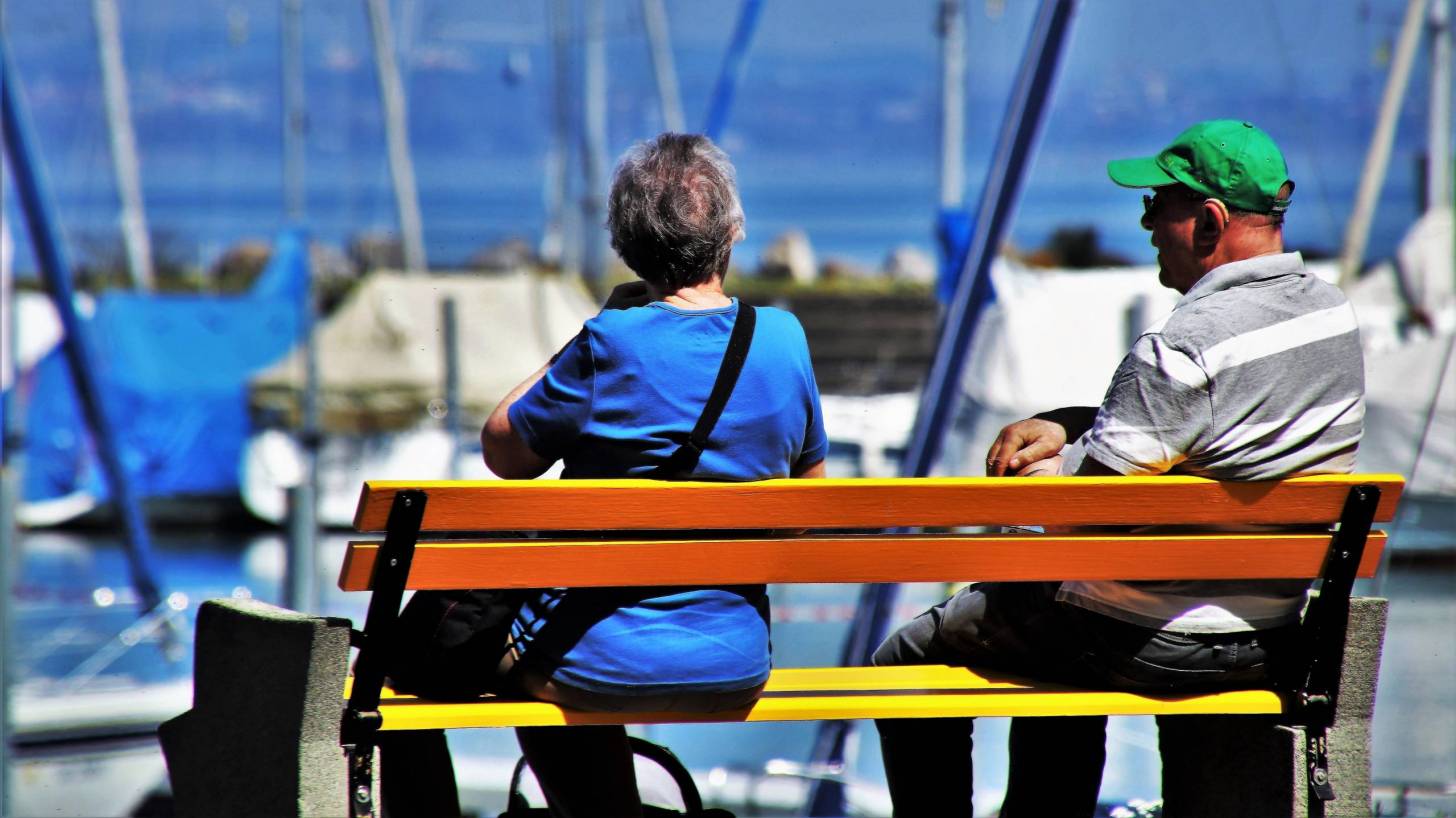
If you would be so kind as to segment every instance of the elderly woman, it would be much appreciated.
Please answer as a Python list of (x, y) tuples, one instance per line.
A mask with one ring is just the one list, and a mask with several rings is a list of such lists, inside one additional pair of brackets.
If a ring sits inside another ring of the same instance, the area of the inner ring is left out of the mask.
[[(564, 478), (650, 477), (731, 481), (823, 476), (827, 442), (804, 332), (793, 316), (777, 309), (744, 307), (722, 289), (733, 244), (745, 235), (734, 170), (725, 154), (703, 135), (665, 134), (632, 148), (617, 165), (607, 215), (613, 248), (642, 281), (617, 287), (603, 309), (552, 361), (507, 394), (481, 432), (486, 464), (502, 478), (533, 478), (561, 459)], [(509, 676), (529, 695), (577, 708), (635, 711), (686, 707), (709, 711), (741, 707), (754, 700), (770, 673), (767, 603), (764, 586), (698, 588), (553, 589), (525, 602), (513, 626)], [(520, 728), (520, 746), (542, 785), (555, 816), (638, 816), (640, 809), (625, 730), (619, 727)], [(752, 334), (738, 379), (701, 451), (683, 448), (714, 391), (740, 311), (753, 312)]]

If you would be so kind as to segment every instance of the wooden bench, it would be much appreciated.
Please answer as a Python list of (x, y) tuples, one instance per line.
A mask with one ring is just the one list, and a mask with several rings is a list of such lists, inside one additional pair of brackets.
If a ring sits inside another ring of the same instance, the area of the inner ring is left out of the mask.
[[(1240, 815), (1361, 814), (1369, 811), (1368, 731), (1385, 613), (1382, 601), (1361, 602), (1356, 648), (1345, 649), (1353, 580), (1374, 575), (1386, 538), (1370, 524), (1392, 519), (1403, 484), (1397, 475), (1315, 476), (1265, 483), (1225, 483), (1185, 477), (1115, 478), (971, 478), (780, 480), (740, 484), (603, 481), (368, 482), (364, 486), (354, 525), (360, 532), (384, 534), (382, 541), (350, 542), (338, 583), (345, 591), (372, 591), (352, 684), (344, 691), (337, 632), (320, 665), (317, 634), (308, 646), (316, 677), (340, 675), (332, 711), (343, 710), (335, 735), (348, 755), (348, 810), (365, 815), (373, 808), (373, 749), (377, 731), (574, 724), (849, 719), (896, 717), (1090, 715), (1262, 715), (1304, 730), (1303, 740), (1288, 731), (1263, 750), (1243, 746), (1222, 762), (1274, 776), (1278, 802), (1265, 810), (1240, 803)], [(1064, 580), (1265, 579), (1320, 578), (1323, 584), (1304, 621), (1307, 666), (1291, 689), (1260, 689), (1193, 695), (1152, 695), (1080, 688), (944, 666), (876, 668), (776, 668), (759, 702), (745, 710), (711, 714), (674, 712), (621, 714), (571, 711), (549, 703), (484, 698), (465, 703), (426, 701), (386, 689), (377, 646), (396, 620), (404, 590), (492, 587)], [(248, 672), (241, 659), (224, 660), (258, 612), (232, 605), (199, 614), (196, 726), (200, 728), (205, 677)], [(954, 529), (1029, 524), (1056, 526), (1179, 526), (1178, 533), (1045, 535), (899, 533), (908, 528)], [(808, 530), (800, 535), (693, 540), (695, 529)], [(205, 765), (182, 750), (184, 729), (174, 727), (168, 752), (180, 808), (184, 797), (177, 764)], [(330, 681), (309, 678), (302, 687), (303, 712), (328, 711)], [(1247, 525), (1302, 526), (1307, 533), (1234, 533), (1220, 528)], [(205, 651), (205, 627), (229, 632), (226, 650)], [(682, 532), (680, 539), (648, 539), (633, 533), (644, 530)], [(279, 641), (259, 636), (252, 650), (278, 650)], [(316, 633), (339, 629), (339, 622), (313, 619)], [(229, 670), (203, 669), (207, 658), (233, 662)], [(216, 786), (208, 790), (210, 814), (219, 814)], [(1342, 790), (1340, 799), (1326, 804), (1331, 782)], [(1335, 748), (1333, 769), (1326, 760), (1326, 741)], [(1215, 797), (1202, 814), (1221, 814)]]

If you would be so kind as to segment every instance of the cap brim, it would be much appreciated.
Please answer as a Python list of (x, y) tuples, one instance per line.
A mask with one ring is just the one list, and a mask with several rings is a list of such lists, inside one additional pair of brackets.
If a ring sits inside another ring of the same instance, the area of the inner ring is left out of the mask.
[(1158, 165), (1154, 157), (1137, 158), (1109, 161), (1107, 167), (1108, 174), (1112, 181), (1121, 186), (1129, 188), (1147, 188), (1178, 184), (1178, 180), (1171, 176)]

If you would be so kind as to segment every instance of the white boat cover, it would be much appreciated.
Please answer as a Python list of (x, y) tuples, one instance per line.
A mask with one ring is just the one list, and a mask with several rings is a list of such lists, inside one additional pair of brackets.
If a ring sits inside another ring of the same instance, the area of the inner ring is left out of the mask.
[[(506, 273), (471, 272), (419, 274), (375, 272), (316, 331), (322, 421), (326, 431), (373, 431), (408, 428), (431, 418), (431, 403), (445, 398), (445, 343), (441, 305), (449, 298), (456, 304), (460, 366), (460, 399), (466, 424), (479, 423), (508, 391), (533, 372), (578, 331), (597, 308), (574, 279), (518, 271)], [(285, 359), (252, 380), (253, 406), (295, 412), (305, 376), (302, 349), (296, 347)], [(436, 402), (434, 414), (438, 415), (443, 404)]]
[(1401, 346), (1376, 353), (1366, 353), (1367, 405), (1364, 436), (1359, 451), (1357, 466), (1360, 471), (1404, 473), (1410, 494), (1456, 496), (1456, 335), (1449, 331), (1436, 335), (1425, 335)]

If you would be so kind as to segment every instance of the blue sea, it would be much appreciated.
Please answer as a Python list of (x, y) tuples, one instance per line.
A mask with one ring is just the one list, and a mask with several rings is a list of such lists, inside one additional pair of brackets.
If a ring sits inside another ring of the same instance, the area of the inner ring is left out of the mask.
[[(1113, 187), (1103, 170), (1110, 158), (1151, 153), (1196, 119), (1228, 115), (1259, 123), (1283, 144), (1298, 188), (1286, 238), (1295, 248), (1337, 252), (1383, 87), (1403, 3), (1241, 2), (1209, 21), (1177, 5), (1108, 0), (1082, 7), (1070, 35), (1049, 116), (1007, 241), (1022, 249), (1038, 248), (1058, 226), (1094, 226), (1108, 249), (1135, 262), (1151, 261), (1137, 193)], [(806, 231), (821, 261), (839, 257), (873, 269), (894, 248), (906, 244), (930, 252), (938, 196), (938, 64), (934, 1), (893, 4), (805, 0), (766, 4), (722, 143), (737, 163), (749, 228), (736, 264), (752, 271), (765, 244), (791, 227)], [(246, 238), (266, 238), (284, 223), (277, 1), (271, 0), (159, 0), (121, 5), (123, 41), (147, 213), (160, 254), (205, 269), (229, 246)], [(394, 0), (393, 9), (427, 249), (433, 266), (459, 265), (481, 248), (514, 236), (537, 243), (545, 226), (554, 83), (545, 4), (486, 4), (461, 0)], [(77, 263), (116, 258), (118, 213), (89, 2), (60, 0), (0, 4), (17, 83), (23, 86), (55, 209)], [(319, 240), (341, 246), (356, 234), (394, 231), (396, 220), (363, 4), (346, 0), (304, 3), (307, 224)], [(1032, 3), (967, 3), (966, 200), (975, 208), (1034, 11)], [(607, 7), (609, 157), (663, 128), (637, 3)], [(688, 128), (702, 122), (736, 14), (733, 4), (666, 3)], [(1417, 167), (1426, 137), (1426, 73), (1418, 68), (1410, 86), (1367, 257), (1387, 257), (1417, 212)], [(574, 51), (566, 81), (569, 120), (580, 122), (580, 57)], [(572, 204), (584, 196), (579, 149), (564, 156)], [(1257, 22), (1230, 36), (1207, 36), (1225, 18)], [(583, 12), (570, 3), (567, 40), (580, 44)], [(34, 268), (25, 240), (17, 240), (19, 269)], [(12, 191), (6, 186), (6, 221), (20, 224)]]

